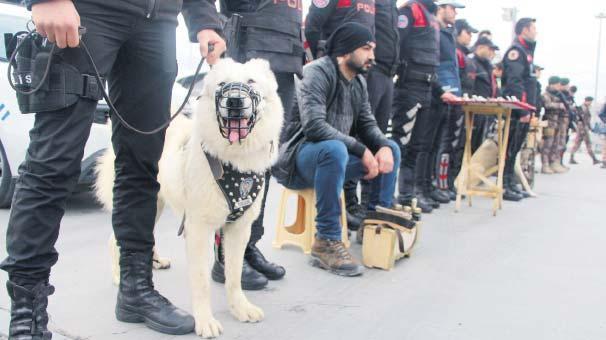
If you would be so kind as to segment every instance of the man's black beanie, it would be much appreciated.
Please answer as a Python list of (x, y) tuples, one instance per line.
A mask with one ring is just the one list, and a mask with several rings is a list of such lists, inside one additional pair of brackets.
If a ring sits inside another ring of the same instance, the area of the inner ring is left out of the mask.
[(338, 27), (329, 38), (327, 41), (327, 54), (333, 57), (342, 56), (352, 52), (361, 47), (367, 45), (371, 42), (375, 42), (375, 38), (369, 29), (359, 23), (349, 22)]

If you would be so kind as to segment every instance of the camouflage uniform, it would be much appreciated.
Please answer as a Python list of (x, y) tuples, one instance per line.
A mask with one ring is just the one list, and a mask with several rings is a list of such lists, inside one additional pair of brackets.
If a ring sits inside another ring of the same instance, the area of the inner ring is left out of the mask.
[(543, 131), (543, 143), (541, 151), (543, 166), (549, 165), (553, 163), (559, 163), (561, 155), (561, 145), (565, 146), (566, 136), (566, 131), (568, 128), (568, 116), (566, 112), (566, 108), (564, 104), (556, 93), (549, 90), (542, 95), (544, 104), (545, 112), (543, 119), (548, 122), (548, 126)]
[(596, 159), (594, 152), (593, 152), (590, 133), (591, 125), (591, 114), (588, 106), (584, 104), (579, 111), (579, 117), (577, 125), (576, 134), (574, 145), (571, 151), (571, 158), (578, 151), (582, 143), (584, 142), (588, 153), (592, 159)]

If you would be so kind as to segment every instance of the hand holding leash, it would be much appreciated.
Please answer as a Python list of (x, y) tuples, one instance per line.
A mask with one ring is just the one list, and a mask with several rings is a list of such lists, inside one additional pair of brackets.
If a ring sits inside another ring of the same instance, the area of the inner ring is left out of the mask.
[(199, 32), (197, 36), (199, 43), (200, 47), (200, 51), (202, 58), (206, 58), (209, 65), (213, 65), (219, 60), (221, 55), (225, 52), (226, 48), (226, 44), (219, 34), (218, 34), (213, 30), (207, 29)]
[(48, 38), (48, 41), (55, 44), (62, 49), (68, 47), (78, 47), (80, 40), (78, 30), (80, 26), (80, 17), (72, 1), (70, 0), (53, 0), (55, 1), (40, 2), (32, 6), (32, 19), (35, 24), (37, 32), (42, 36)]

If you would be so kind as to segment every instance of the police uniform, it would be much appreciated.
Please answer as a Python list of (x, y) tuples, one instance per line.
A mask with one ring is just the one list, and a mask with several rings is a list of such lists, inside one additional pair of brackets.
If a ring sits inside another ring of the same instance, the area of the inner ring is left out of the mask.
[[(503, 76), (502, 83), (504, 96), (514, 96), (519, 100), (526, 103), (535, 104), (536, 102), (537, 88), (534, 61), (534, 51), (536, 43), (527, 41), (520, 37), (516, 37), (511, 47), (506, 51), (503, 63)], [(513, 110), (512, 115), (504, 177), (504, 199), (509, 200), (518, 200), (523, 197), (515, 192), (514, 183), (515, 176), (514, 171), (516, 157), (524, 142), (529, 128), (529, 124), (520, 122), (519, 119), (532, 113), (522, 110)]]
[[(278, 91), (284, 110), (284, 121), (289, 122), (295, 95), (294, 78), (295, 74), (301, 77), (304, 51), (301, 33), (302, 17), (301, 1), (272, 0), (252, 1), (245, 0), (233, 1), (222, 0), (221, 5), (221, 13), (229, 17), (236, 13), (242, 16), (240, 46), (236, 47), (237, 51), (236, 55), (230, 56), (240, 62), (245, 62), (254, 58), (261, 58), (269, 61), (271, 69), (274, 73), (278, 84)], [(256, 246), (264, 233), (264, 212), (267, 195), (269, 189), (270, 173), (266, 172), (265, 177), (266, 184), (259, 217), (253, 222), (249, 244), (247, 248), (245, 266), (242, 277), (244, 289), (258, 289), (267, 284), (267, 280), (250, 270), (248, 264), (269, 278), (276, 279), (281, 278), (285, 272), (283, 268), (267, 262)], [(221, 263), (222, 259), (218, 257), (212, 272), (214, 281), (224, 282), (224, 275)], [(282, 130), (281, 140), (282, 142), (289, 127)], [(220, 250), (217, 255), (221, 254)]]
[(355, 22), (363, 25), (369, 29), (374, 36), (375, 34), (375, 0), (312, 0), (305, 22), (305, 37), (314, 58), (319, 58), (318, 51), (320, 41), (326, 41), (335, 30), (344, 23), (349, 22)]
[[(438, 131), (436, 141), (433, 143), (434, 147), (434, 153), (431, 160), (437, 162), (436, 169), (437, 187), (448, 195), (448, 199), (455, 197), (454, 188), (448, 180), (450, 169), (451, 154), (453, 149), (453, 144), (456, 140), (454, 135), (455, 131), (452, 127), (456, 107), (449, 105), (443, 103), (439, 97), (434, 97), (432, 101), (432, 111), (440, 114)], [(443, 90), (461, 97), (461, 85), (459, 71), (459, 62), (457, 57), (455, 32), (454, 27), (442, 27), (440, 31), (440, 64), (437, 71), (439, 82)]]
[[(177, 74), (176, 45), (177, 14), (182, 11), (194, 42), (199, 31), (206, 29), (220, 30), (221, 26), (213, 0), (132, 0), (81, 0), (73, 3), (87, 32), (82, 36), (102, 76), (108, 80), (110, 98), (128, 123), (142, 130), (152, 130), (169, 120), (173, 82)], [(78, 181), (84, 149), (93, 121), (97, 98), (83, 94), (73, 105), (36, 114), (26, 158), (20, 167), (9, 220), (6, 240), (8, 256), (1, 265), (2, 269), (8, 272), (10, 283), (9, 294), (17, 304), (31, 298), (39, 316), (43, 319), (46, 297), (54, 291), (48, 284), (51, 267), (57, 262), (58, 254), (55, 245), (68, 196), (73, 192)], [(158, 164), (163, 148), (165, 133), (145, 135), (130, 131), (112, 114), (112, 144), (115, 155), (114, 203), (112, 213), (114, 233), (121, 250), (121, 277), (118, 304), (130, 301), (142, 307), (145, 302), (155, 305), (157, 312), (152, 318), (157, 324), (157, 329), (168, 332), (166, 321), (177, 316), (167, 300), (161, 300), (151, 283), (152, 250), (154, 246), (154, 229), (157, 205), (157, 196), (160, 186), (157, 180)], [(67, 48), (57, 52), (57, 59), (74, 67), (85, 77), (96, 72), (88, 63), (83, 48)], [(33, 321), (30, 336), (46, 332), (40, 328), (41, 324)], [(19, 313), (23, 323), (27, 318), (28, 304)], [(22, 295), (23, 290), (32, 289), (33, 293)], [(11, 337), (20, 329), (11, 327)], [(29, 8), (40, 0), (25, 3)], [(116, 316), (120, 318), (120, 308), (116, 306)], [(193, 318), (191, 327), (180, 331), (193, 331)], [(149, 305), (143, 309), (151, 310)]]
[[(473, 84), (472, 95), (479, 96), (485, 98), (495, 98), (498, 90), (496, 80), (493, 75), (493, 67), (490, 60), (474, 55), (471, 61), (474, 65), (475, 73), (475, 80)], [(495, 121), (494, 117), (476, 116), (474, 119), (474, 129), (472, 133), (472, 153), (478, 149), (484, 141), (489, 133)]]
[(542, 165), (542, 173), (550, 174), (554, 172), (551, 166), (554, 165), (557, 170), (557, 165), (560, 164), (560, 153), (558, 144), (558, 140), (562, 139), (563, 130), (560, 127), (562, 119), (567, 114), (566, 109), (566, 105), (563, 103), (558, 91), (548, 88), (546, 92), (541, 96), (545, 111), (543, 118), (548, 124), (543, 131), (543, 144), (541, 149)]
[(432, 206), (436, 208), (436, 203), (428, 196), (431, 190), (430, 170), (431, 166), (430, 155), (437, 128), (438, 120), (436, 114), (431, 110), (432, 94), (436, 97), (441, 97), (443, 91), (437, 81), (436, 71), (439, 64), (439, 25), (435, 17), (436, 5), (431, 0), (412, 0), (399, 9), (398, 25), (400, 36), (400, 65), (394, 94), (393, 127), (393, 138), (400, 147), (404, 155), (399, 180), (399, 195), (398, 200), (405, 205), (410, 205), (413, 198), (418, 198), (425, 211), (430, 211)]
[(579, 149), (582, 143), (584, 143), (588, 153), (594, 162), (594, 164), (598, 162), (596, 157), (593, 151), (590, 132), (591, 128), (591, 117), (590, 106), (583, 104), (578, 110), (576, 134), (573, 147), (571, 151), (571, 164), (574, 160), (574, 155)]

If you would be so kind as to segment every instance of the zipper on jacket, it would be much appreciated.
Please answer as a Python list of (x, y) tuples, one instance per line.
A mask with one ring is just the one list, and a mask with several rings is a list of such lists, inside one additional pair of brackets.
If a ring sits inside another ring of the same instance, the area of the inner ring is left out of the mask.
[(148, 5), (148, 9), (146, 14), (146, 18), (149, 19), (153, 16), (157, 0), (149, 0)]

